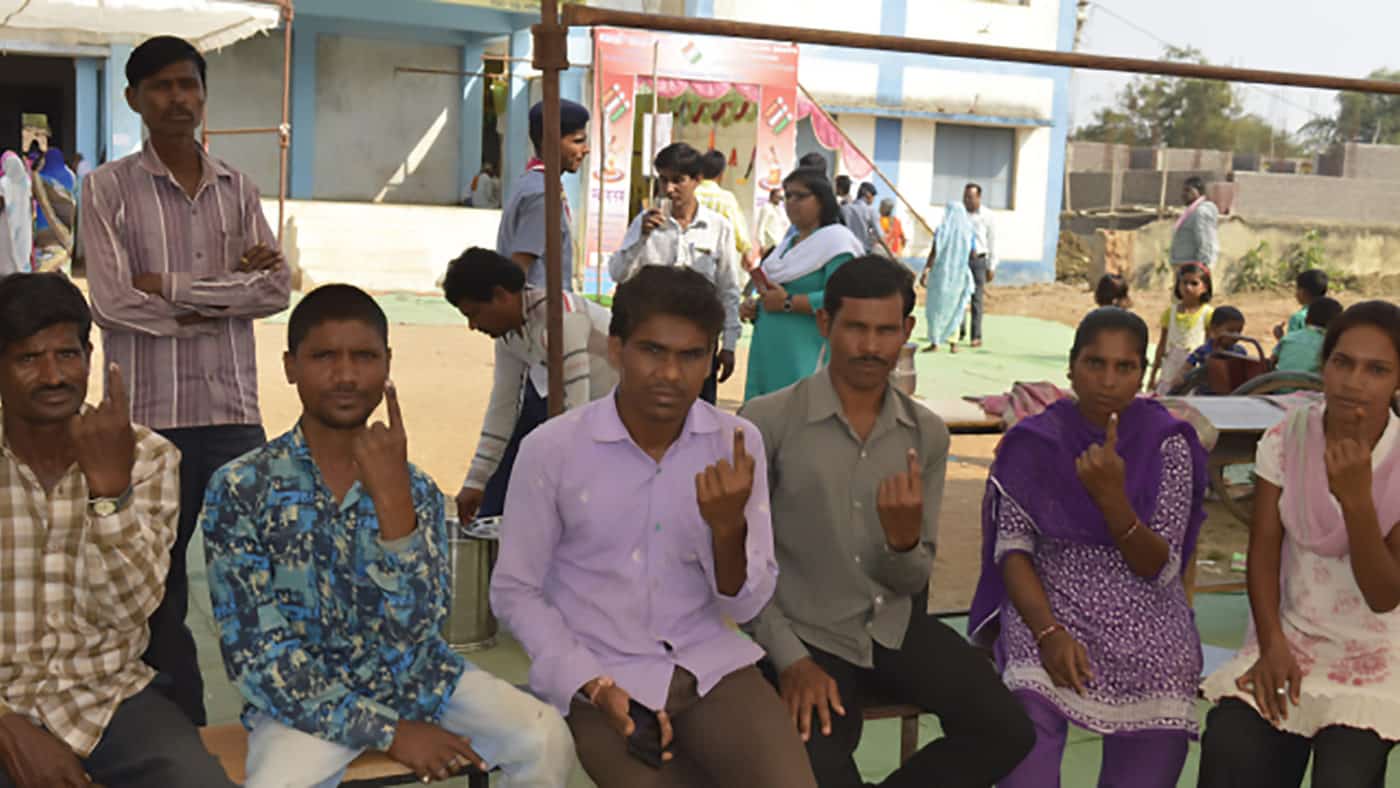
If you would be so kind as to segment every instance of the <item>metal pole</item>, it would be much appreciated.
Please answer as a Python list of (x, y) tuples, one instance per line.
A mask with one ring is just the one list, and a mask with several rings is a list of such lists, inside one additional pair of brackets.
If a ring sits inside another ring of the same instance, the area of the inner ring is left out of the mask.
[(930, 234), (934, 234), (934, 229), (904, 196), (893, 181), (883, 173), (870, 157), (865, 155), (834, 119), (799, 82), (798, 87), (817, 111), (836, 129), (848, 145), (860, 152), (871, 166), (873, 171), (881, 178), (916, 219)]
[(547, 320), (548, 410), (550, 417), (563, 413), (564, 405), (563, 365), (562, 361), (563, 319), (562, 237), (559, 231), (562, 219), (560, 72), (568, 67), (566, 29), (559, 24), (558, 0), (541, 0), (541, 22), (533, 28), (534, 42), (534, 67), (543, 73), (543, 129), (541, 153), (545, 166), (545, 252), (547, 303)]
[[(599, 195), (596, 234), (596, 269), (595, 294), (601, 302), (602, 288), (604, 229), (604, 220), (606, 208), (606, 169), (608, 145), (608, 128), (610, 124), (601, 116), (593, 120), (599, 128), (599, 148), (594, 154), (598, 160), (597, 172)], [(603, 83), (603, 73), (599, 64), (596, 37), (593, 46), (594, 104), (602, 108), (605, 89)]]
[(288, 162), (291, 127), (289, 118), (290, 110), (290, 79), (292, 52), (292, 30), (294, 14), (293, 0), (287, 0), (282, 6), (284, 26), (282, 81), (281, 123), (279, 129), (279, 182), (277, 240), (280, 248), (284, 234), (286, 203), (288, 184)]
[(650, 147), (650, 155), (651, 161), (643, 162), (647, 172), (648, 204), (655, 208), (659, 206), (660, 202), (655, 190), (657, 174), (654, 165), (654, 160), (658, 153), (658, 120), (660, 111), (659, 80), (659, 40), (653, 43), (653, 56), (651, 80), (652, 93)]
[(1227, 67), (1202, 64), (1092, 55), (1081, 53), (986, 45), (928, 39), (737, 22), (728, 20), (680, 17), (620, 11), (571, 3), (564, 10), (564, 23), (574, 26), (596, 26), (603, 25), (695, 34), (743, 38), (989, 60), (1215, 80), (1303, 87), (1330, 90), (1400, 95), (1400, 81), (1345, 78), (1322, 75)]

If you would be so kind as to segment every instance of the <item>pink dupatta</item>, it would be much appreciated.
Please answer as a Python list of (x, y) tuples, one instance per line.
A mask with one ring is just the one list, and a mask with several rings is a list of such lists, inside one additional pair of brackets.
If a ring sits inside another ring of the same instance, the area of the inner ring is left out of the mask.
[[(1283, 433), (1282, 472), (1284, 480), (1279, 510), (1292, 515), (1283, 517), (1284, 527), (1302, 548), (1325, 557), (1341, 557), (1349, 552), (1348, 536), (1340, 505), (1329, 489), (1324, 456), (1325, 440), (1323, 425), (1325, 401), (1294, 409), (1287, 417)], [(1373, 498), (1383, 539), (1400, 521), (1400, 496), (1394, 493), (1400, 489), (1400, 443), (1395, 443), (1386, 456), (1373, 460)]]

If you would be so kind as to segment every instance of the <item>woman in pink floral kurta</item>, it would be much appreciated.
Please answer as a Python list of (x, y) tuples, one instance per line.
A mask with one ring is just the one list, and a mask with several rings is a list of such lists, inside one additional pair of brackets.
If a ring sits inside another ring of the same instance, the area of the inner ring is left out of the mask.
[(1204, 682), (1205, 697), (1219, 704), (1208, 715), (1201, 765), (1199, 788), (1227, 788), (1299, 786), (1313, 753), (1313, 786), (1383, 786), (1387, 755), (1400, 736), (1400, 528), (1400, 424), (1393, 407), (1400, 390), (1400, 307), (1374, 300), (1354, 306), (1332, 324), (1322, 351), (1325, 399), (1290, 411), (1260, 442), (1256, 462), (1257, 486), (1249, 555), (1249, 590), (1253, 619), (1244, 645), (1236, 657)]

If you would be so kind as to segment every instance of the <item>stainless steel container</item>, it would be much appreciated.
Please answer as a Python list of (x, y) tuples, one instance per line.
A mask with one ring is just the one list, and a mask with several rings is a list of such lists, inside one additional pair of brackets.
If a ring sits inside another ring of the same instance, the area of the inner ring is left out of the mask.
[(455, 517), (446, 520), (450, 546), (452, 594), (449, 605), (449, 613), (444, 626), (444, 635), (449, 645), (456, 651), (467, 652), (490, 648), (496, 644), (497, 624), (489, 604), (489, 591), (490, 577), (496, 560), (498, 543), (494, 537), (488, 537), (462, 524)]
[(906, 343), (901, 349), (895, 369), (891, 372), (890, 379), (891, 385), (909, 395), (914, 396), (916, 390), (917, 374), (915, 367), (915, 353), (917, 349), (917, 343)]

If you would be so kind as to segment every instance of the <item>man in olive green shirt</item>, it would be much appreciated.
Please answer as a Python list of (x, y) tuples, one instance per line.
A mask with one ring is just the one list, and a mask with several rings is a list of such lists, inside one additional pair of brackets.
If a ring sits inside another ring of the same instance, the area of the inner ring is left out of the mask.
[(991, 785), (1014, 768), (1035, 741), (1029, 720), (984, 656), (926, 610), (950, 436), (939, 417), (889, 384), (889, 376), (914, 326), (912, 274), (884, 257), (868, 256), (847, 263), (829, 279), (817, 324), (830, 344), (830, 367), (785, 389), (749, 402), (740, 413), (761, 430), (768, 460), (773, 527), (780, 574), (774, 599), (745, 628), (766, 651), (765, 671), (779, 689), (802, 736), (821, 788), (853, 788), (864, 785), (852, 757), (861, 734), (861, 707), (880, 694), (939, 715), (947, 735), (925, 747), (885, 781), (883, 786)]

